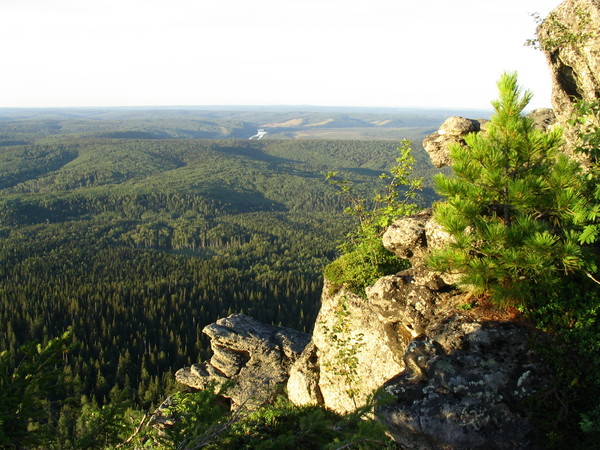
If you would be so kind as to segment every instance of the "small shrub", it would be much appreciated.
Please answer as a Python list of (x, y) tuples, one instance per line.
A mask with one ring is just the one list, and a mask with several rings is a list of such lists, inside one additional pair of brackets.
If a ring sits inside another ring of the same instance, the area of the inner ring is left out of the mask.
[(380, 179), (386, 181), (385, 190), (369, 201), (357, 194), (349, 181), (336, 179), (337, 173), (331, 172), (326, 176), (329, 181), (340, 188), (340, 193), (345, 196), (349, 204), (345, 212), (357, 218), (359, 223), (357, 229), (349, 234), (346, 241), (340, 246), (341, 256), (324, 269), (324, 275), (337, 290), (343, 286), (365, 298), (365, 288), (373, 283), (380, 277), (396, 273), (409, 267), (408, 261), (399, 259), (391, 252), (384, 248), (381, 239), (386, 229), (397, 218), (416, 212), (418, 207), (415, 201), (418, 192), (421, 188), (422, 179), (411, 177), (415, 161), (411, 153), (411, 148), (409, 140), (403, 140), (399, 149), (400, 155), (396, 160), (396, 165), (387, 173), (380, 174)]
[(324, 268), (324, 277), (330, 281), (336, 290), (345, 287), (355, 294), (365, 297), (365, 288), (371, 285), (378, 279), (384, 276), (397, 273), (410, 267), (410, 265), (407, 260), (400, 259), (383, 247), (381, 239), (377, 239), (376, 242), (362, 242), (356, 246), (354, 250), (343, 254)]

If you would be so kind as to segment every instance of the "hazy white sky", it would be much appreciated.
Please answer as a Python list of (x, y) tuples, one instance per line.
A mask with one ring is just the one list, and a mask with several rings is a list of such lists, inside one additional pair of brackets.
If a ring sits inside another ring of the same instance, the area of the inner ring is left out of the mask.
[(0, 107), (155, 105), (306, 105), (487, 108), (496, 94), (495, 82), (504, 70), (518, 70), (521, 84), (535, 92), (531, 107), (550, 106), (550, 79), (542, 53), (523, 46), (525, 40), (534, 36), (535, 24), (529, 13), (537, 12), (544, 15), (559, 4), (560, 0), (153, 0), (0, 0), (0, 40), (2, 47), (0, 78)]

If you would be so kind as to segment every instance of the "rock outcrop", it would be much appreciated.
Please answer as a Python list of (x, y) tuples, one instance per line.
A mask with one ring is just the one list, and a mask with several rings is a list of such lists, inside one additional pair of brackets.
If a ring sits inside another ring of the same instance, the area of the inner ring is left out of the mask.
[(378, 417), (382, 417), (389, 432), (402, 448), (427, 450), (455, 448), (460, 449), (536, 449), (534, 428), (520, 411), (519, 404), (530, 395), (548, 388), (548, 376), (547, 369), (530, 347), (530, 333), (515, 323), (471, 320), (464, 317), (453, 317), (439, 334), (432, 332), (427, 336), (418, 337), (410, 342), (405, 353), (406, 370), (385, 384), (385, 390), (394, 400), (377, 408)]
[[(488, 120), (484, 119), (471, 119), (455, 116), (449, 118), (443, 123), (438, 131), (426, 136), (422, 143), (423, 147), (429, 155), (433, 165), (439, 168), (451, 165), (450, 150), (450, 146), (454, 144), (465, 145), (465, 137), (471, 133), (485, 132)], [(527, 116), (532, 120), (535, 127), (543, 131), (549, 130), (558, 121), (553, 109), (545, 108), (540, 108), (530, 112)]]
[[(322, 298), (322, 306), (311, 343), (292, 368), (288, 388), (289, 399), (299, 404), (320, 403), (341, 413), (364, 404), (374, 389), (382, 387), (393, 397), (377, 409), (377, 415), (384, 421), (395, 441), (408, 449), (493, 448), (535, 448), (533, 427), (519, 409), (519, 403), (525, 398), (548, 387), (550, 380), (549, 371), (530, 346), (537, 334), (526, 326), (513, 321), (512, 313), (498, 313), (489, 305), (468, 301), (441, 278), (427, 270), (423, 260), (429, 248), (443, 246), (449, 238), (434, 221), (430, 210), (400, 219), (389, 228), (384, 237), (384, 245), (400, 257), (410, 259), (412, 267), (397, 274), (383, 277), (367, 290), (367, 300), (345, 290), (330, 294), (327, 283)], [(339, 342), (345, 342), (351, 347), (360, 333), (362, 345), (356, 349), (357, 372), (351, 376), (339, 369)], [(348, 314), (348, 333), (331, 340), (331, 330), (341, 298)], [(311, 359), (309, 377), (304, 362)]]
[(210, 361), (180, 370), (176, 375), (178, 381), (196, 388), (204, 388), (215, 382), (219, 384), (230, 379), (236, 384), (227, 394), (234, 408), (242, 404), (251, 408), (270, 402), (287, 386), (288, 397), (297, 405), (319, 404), (343, 414), (365, 404), (376, 389), (382, 388), (389, 398), (376, 407), (377, 416), (385, 423), (395, 441), (405, 449), (514, 448), (535, 448), (533, 428), (519, 406), (522, 400), (547, 388), (550, 383), (549, 371), (529, 345), (539, 336), (528, 327), (515, 321), (511, 312), (499, 313), (488, 305), (465, 299), (441, 278), (427, 270), (423, 261), (429, 248), (443, 246), (450, 239), (433, 220), (430, 210), (398, 220), (389, 229), (384, 238), (385, 246), (400, 257), (410, 259), (412, 268), (381, 278), (367, 290), (366, 299), (343, 288), (335, 291), (327, 281), (323, 291), (321, 307), (310, 344), (308, 335), (284, 328), (268, 326), (242, 315), (234, 315), (206, 327), (204, 331), (211, 339), (211, 347), (214, 353)]
[[(402, 370), (403, 364), (401, 352), (396, 333), (392, 332), (386, 323), (381, 321), (376, 307), (367, 303), (365, 299), (345, 289), (332, 293), (330, 284), (325, 282), (321, 308), (316, 320), (311, 343), (297, 362), (292, 367), (287, 388), (288, 396), (294, 403), (302, 405), (320, 403), (339, 413), (347, 413), (365, 404), (369, 396), (386, 381)], [(313, 361), (308, 367), (305, 361)]]
[(485, 119), (476, 120), (455, 116), (447, 119), (440, 127), (438, 131), (426, 137), (423, 142), (423, 146), (428, 153), (432, 162), (435, 167), (441, 167), (451, 165), (448, 148), (453, 143), (464, 144), (464, 137), (470, 133), (479, 132), (485, 125)]
[[(559, 123), (568, 129), (568, 120), (574, 112), (574, 102), (581, 100), (595, 100), (600, 98), (600, 32), (600, 0), (566, 0), (553, 10), (538, 28), (537, 33), (541, 48), (545, 54), (550, 69), (553, 87), (552, 92), (552, 103)], [(572, 134), (567, 131), (567, 138)]]
[(204, 327), (203, 331), (211, 340), (212, 357), (209, 361), (179, 370), (175, 376), (177, 381), (192, 388), (203, 389), (212, 385), (219, 386), (229, 380), (235, 382), (223, 395), (231, 400), (232, 410), (241, 405), (252, 408), (271, 402), (282, 392), (288, 380), (290, 367), (298, 358), (310, 340), (309, 335), (288, 328), (266, 325), (242, 314), (235, 314)]
[[(384, 246), (400, 257), (411, 261), (411, 269), (381, 278), (366, 290), (366, 299), (343, 288), (336, 291), (325, 281), (322, 303), (312, 337), (291, 330), (266, 326), (243, 316), (231, 316), (205, 328), (214, 353), (210, 361), (177, 372), (177, 380), (198, 388), (232, 379), (238, 384), (230, 394), (235, 406), (251, 398), (253, 406), (270, 401), (286, 386), (289, 398), (296, 404), (320, 404), (339, 412), (346, 412), (364, 404), (375, 389), (388, 398), (376, 407), (377, 416), (384, 422), (394, 440), (404, 449), (536, 449), (534, 429), (522, 406), (525, 399), (549, 390), (553, 376), (533, 348), (546, 338), (519, 320), (518, 311), (499, 312), (484, 300), (467, 298), (454, 289), (455, 279), (430, 272), (423, 262), (429, 250), (446, 246), (450, 238), (433, 220), (431, 212), (427, 210), (413, 216), (400, 219), (390, 226), (383, 238)], [(554, 111), (546, 109), (533, 111), (530, 115), (536, 127), (546, 130), (557, 121), (564, 127), (573, 112), (573, 99), (600, 99), (600, 0), (565, 0), (539, 28), (538, 34), (552, 71)], [(462, 144), (469, 133), (485, 132), (487, 121), (452, 117), (422, 143), (436, 167), (450, 165), (448, 146), (454, 143)], [(565, 27), (555, 27), (556, 20)]]

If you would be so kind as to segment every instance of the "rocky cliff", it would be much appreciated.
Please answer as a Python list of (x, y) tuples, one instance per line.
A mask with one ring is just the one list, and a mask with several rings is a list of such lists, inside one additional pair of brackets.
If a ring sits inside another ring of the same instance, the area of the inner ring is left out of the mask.
[(559, 123), (565, 130), (565, 136), (573, 148), (577, 143), (576, 137), (568, 122), (575, 111), (575, 103), (581, 100), (592, 101), (600, 98), (600, 31), (600, 0), (564, 0), (546, 19), (538, 28), (537, 33), (540, 45), (546, 57), (552, 80), (552, 103)]
[[(383, 236), (384, 246), (401, 258), (411, 260), (410, 269), (380, 279), (368, 289), (366, 299), (343, 288), (337, 290), (326, 281), (312, 337), (286, 329), (262, 325), (244, 316), (231, 316), (205, 328), (204, 332), (211, 337), (214, 354), (210, 361), (177, 372), (178, 381), (200, 389), (210, 383), (232, 379), (240, 386), (230, 394), (234, 405), (266, 403), (285, 389), (295, 404), (320, 404), (343, 414), (365, 404), (376, 390), (387, 399), (376, 408), (377, 416), (384, 422), (394, 440), (407, 449), (453, 449), (468, 448), (495, 449), (536, 448), (535, 431), (522, 406), (523, 399), (547, 390), (552, 383), (552, 374), (534, 350), (546, 338), (521, 320), (517, 311), (499, 312), (484, 301), (465, 297), (454, 289), (452, 276), (439, 277), (424, 266), (424, 257), (430, 249), (445, 245), (450, 238), (435, 222), (429, 210), (397, 220)], [(553, 101), (555, 110), (536, 110), (531, 115), (538, 127), (546, 129), (556, 121), (563, 125), (572, 113), (573, 99), (600, 99), (599, 59), (600, 0), (566, 0), (537, 31), (549, 61), (554, 81)], [(468, 133), (485, 131), (486, 121), (454, 117), (444, 122), (438, 131), (425, 139), (423, 144), (437, 167), (449, 164), (448, 145), (455, 142), (460, 144)], [(577, 46), (563, 43), (565, 30), (573, 30), (581, 38)]]
[(326, 282), (323, 290), (322, 303), (312, 337), (284, 328), (267, 326), (242, 315), (234, 315), (206, 327), (204, 331), (210, 337), (214, 354), (210, 361), (177, 372), (177, 380), (192, 387), (203, 388), (213, 382), (221, 383), (227, 379), (235, 381), (237, 386), (227, 394), (235, 407), (242, 404), (253, 407), (271, 401), (286, 385), (288, 397), (296, 404), (319, 404), (343, 414), (365, 404), (376, 389), (382, 389), (388, 398), (376, 411), (394, 439), (404, 448), (423, 449), (444, 448), (534, 448), (534, 430), (519, 406), (523, 399), (546, 388), (552, 382), (548, 369), (532, 349), (531, 343), (544, 338), (518, 320), (513, 312), (498, 313), (487, 303), (468, 300), (449, 285), (452, 279), (443, 279), (425, 268), (423, 260), (429, 248), (443, 245), (450, 237), (433, 221), (430, 210), (396, 221), (384, 235), (384, 246), (400, 257), (411, 259), (411, 268), (397, 274), (383, 277), (367, 290), (367, 300), (343, 288), (336, 291)]
[[(447, 448), (534, 448), (534, 429), (518, 406), (522, 399), (546, 388), (550, 382), (549, 370), (531, 348), (531, 342), (543, 338), (525, 325), (519, 323), (512, 312), (498, 313), (489, 304), (468, 301), (443, 280), (424, 267), (423, 258), (429, 248), (444, 244), (448, 237), (434, 222), (428, 210), (417, 215), (400, 219), (384, 234), (384, 245), (400, 257), (410, 259), (412, 268), (394, 275), (383, 277), (367, 290), (366, 300), (343, 289), (332, 294), (326, 284), (311, 344), (292, 367), (288, 387), (288, 397), (298, 404), (312, 403), (322, 396), (321, 404), (340, 412), (346, 412), (365, 403), (374, 389), (382, 388), (392, 397), (375, 410), (395, 440), (404, 448), (422, 449)], [(357, 372), (352, 376), (340, 369), (339, 342), (351, 347), (356, 343)], [(348, 312), (348, 331), (332, 338), (331, 332), (341, 303), (345, 304)], [(303, 361), (308, 357), (313, 361), (309, 371)]]
[(232, 410), (242, 405), (252, 408), (271, 402), (282, 392), (288, 379), (290, 367), (298, 358), (310, 340), (310, 336), (292, 329), (267, 325), (245, 315), (235, 314), (205, 327), (203, 331), (211, 340), (212, 357), (208, 361), (181, 369), (175, 375), (177, 381), (185, 385), (198, 389), (210, 387), (219, 387), (229, 380), (233, 382), (231, 388), (227, 389), (227, 398), (230, 398)]

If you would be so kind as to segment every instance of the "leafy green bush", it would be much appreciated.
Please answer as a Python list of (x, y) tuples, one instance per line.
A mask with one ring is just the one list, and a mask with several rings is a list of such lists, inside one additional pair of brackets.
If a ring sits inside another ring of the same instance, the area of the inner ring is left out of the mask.
[(589, 163), (588, 170), (584, 179), (587, 195), (581, 198), (575, 212), (575, 222), (583, 225), (584, 229), (579, 238), (581, 243), (592, 244), (600, 242), (600, 123), (600, 100), (594, 101), (581, 101), (576, 104), (576, 112), (570, 121), (571, 126), (577, 127), (577, 136), (579, 140), (579, 145), (575, 150), (585, 156)]
[(228, 409), (221, 403), (217, 401), (218, 397), (227, 387), (226, 385), (215, 393), (214, 386), (210, 386), (205, 389), (190, 393), (178, 392), (171, 397), (171, 405), (163, 410), (162, 414), (171, 418), (174, 424), (164, 427), (162, 432), (154, 433), (153, 439), (155, 444), (160, 444), (168, 448), (197, 448), (208, 445), (220, 436), (227, 428), (231, 419)]
[[(565, 448), (582, 449), (597, 448), (600, 438), (600, 286), (595, 276), (588, 272), (577, 276), (565, 277), (561, 285), (550, 296), (537, 298), (532, 304), (531, 318), (537, 327), (553, 336), (554, 345), (540, 348), (546, 360), (555, 368), (556, 382), (552, 394), (536, 400), (537, 405), (536, 411), (547, 438), (547, 447), (559, 449)], [(600, 101), (580, 101), (576, 106), (576, 112), (571, 120), (579, 139), (579, 147), (575, 150), (587, 156), (587, 169), (583, 181), (584, 193), (574, 210), (575, 222), (584, 227), (578, 239), (580, 244), (588, 246), (598, 258), (600, 207)]]
[(325, 267), (323, 274), (325, 278), (331, 282), (334, 287), (339, 288), (343, 286), (355, 293), (364, 297), (365, 295), (365, 287), (372, 285), (376, 280), (386, 275), (393, 274), (406, 269), (410, 266), (407, 260), (400, 259), (388, 250), (384, 248), (380, 238), (374, 241), (364, 241), (358, 244), (355, 249), (342, 255)]
[(418, 209), (415, 200), (423, 179), (411, 177), (415, 161), (412, 155), (410, 141), (403, 140), (399, 149), (400, 155), (396, 159), (396, 165), (387, 173), (380, 174), (380, 179), (386, 182), (384, 190), (369, 201), (356, 192), (353, 185), (347, 180), (336, 179), (337, 172), (329, 172), (326, 177), (329, 181), (340, 188), (340, 193), (346, 197), (346, 201), (350, 204), (344, 211), (358, 218), (358, 228), (347, 236), (347, 240), (340, 246), (341, 256), (324, 268), (324, 276), (338, 289), (344, 286), (353, 292), (364, 297), (366, 287), (372, 284), (380, 277), (398, 272), (409, 267), (408, 261), (400, 259), (383, 247), (381, 240), (383, 233), (392, 222), (399, 217), (413, 213)]
[(247, 416), (232, 427), (231, 433), (213, 448), (242, 449), (316, 449), (360, 448), (367, 449), (396, 448), (385, 434), (382, 426), (374, 420), (364, 420), (364, 415), (373, 405), (346, 416), (340, 416), (319, 406), (295, 406), (285, 399), (281, 397), (274, 405), (265, 407)]
[(530, 400), (531, 410), (545, 436), (546, 447), (556, 449), (568, 448), (577, 449), (595, 448), (600, 438), (600, 287), (588, 278), (582, 275), (569, 277), (549, 296), (539, 297), (533, 302), (530, 317), (536, 327), (546, 332), (552, 340), (552, 345), (543, 344), (537, 349), (554, 370), (555, 381), (548, 391)]
[(124, 419), (126, 408), (124, 404), (115, 401), (107, 404), (100, 408), (95, 408), (90, 405), (85, 405), (81, 411), (81, 415), (77, 421), (77, 426), (73, 448), (78, 449), (103, 449), (121, 443), (130, 431), (131, 425), (128, 421)]
[(53, 421), (54, 413), (64, 401), (64, 396), (67, 385), (63, 371), (63, 354), (70, 350), (70, 333), (66, 332), (60, 337), (51, 340), (45, 345), (30, 342), (20, 347), (16, 353), (12, 354), (5, 350), (0, 352), (0, 448), (30, 448), (47, 443), (54, 438)]

